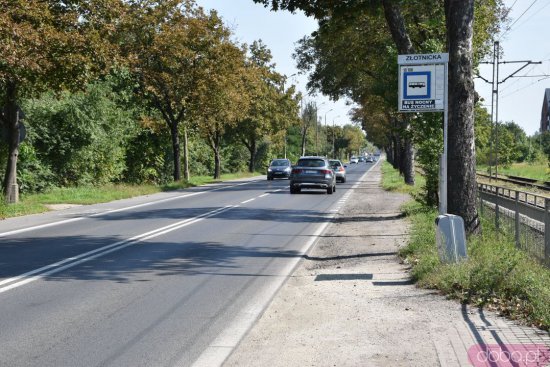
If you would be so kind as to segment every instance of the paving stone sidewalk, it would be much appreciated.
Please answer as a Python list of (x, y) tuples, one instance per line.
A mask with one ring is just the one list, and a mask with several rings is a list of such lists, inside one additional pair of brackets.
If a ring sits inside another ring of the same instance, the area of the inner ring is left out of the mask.
[[(532, 328), (519, 326), (490, 312), (468, 307), (447, 299), (434, 291), (417, 288), (410, 279), (408, 267), (400, 262), (397, 252), (408, 240), (408, 222), (400, 213), (400, 205), (409, 198), (405, 195), (386, 192), (380, 188), (381, 166), (377, 165), (353, 191), (338, 215), (294, 273), (280, 290), (264, 314), (224, 364), (226, 366), (469, 366), (468, 349), (479, 344), (498, 344), (505, 351), (520, 345), (550, 346), (549, 333)], [(491, 350), (481, 349), (476, 366), (522, 366), (518, 364), (481, 363)], [(542, 359), (531, 367), (550, 365)]]

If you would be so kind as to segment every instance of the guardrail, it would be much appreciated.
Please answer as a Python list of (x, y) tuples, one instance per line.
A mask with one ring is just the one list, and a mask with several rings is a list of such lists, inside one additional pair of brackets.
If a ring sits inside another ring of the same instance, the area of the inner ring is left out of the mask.
[[(527, 192), (486, 184), (478, 184), (478, 190), (480, 211), (481, 215), (493, 215), (497, 229), (506, 231), (514, 235), (517, 247), (522, 249), (543, 263), (550, 267), (550, 198)], [(491, 211), (483, 212), (487, 209)]]

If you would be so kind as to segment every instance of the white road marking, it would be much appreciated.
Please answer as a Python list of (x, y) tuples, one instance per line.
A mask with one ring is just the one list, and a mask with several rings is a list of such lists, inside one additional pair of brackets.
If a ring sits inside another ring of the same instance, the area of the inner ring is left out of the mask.
[(217, 188), (194, 193), (189, 193), (155, 201), (135, 205), (112, 210), (109, 210), (89, 215), (84, 215), (80, 217), (39, 225), (19, 229), (0, 233), (0, 238), (27, 232), (46, 228), (79, 221), (91, 217), (97, 217), (123, 211), (131, 210), (137, 208), (156, 204), (189, 197), (203, 194), (224, 189), (243, 185), (260, 180), (256, 180), (252, 181), (249, 181), (230, 186), (226, 186)]
[(251, 198), (251, 199), (246, 200), (240, 203), (243, 204), (256, 200), (255, 199), (255, 198)]
[[(252, 327), (262, 312), (266, 309), (273, 298), (289, 276), (293, 273), (302, 257), (296, 257), (289, 260), (287, 264), (274, 279), (270, 284), (261, 290), (258, 294), (233, 320), (228, 327), (223, 330), (219, 335), (202, 353), (199, 357), (192, 365), (192, 367), (210, 367), (221, 366), (233, 351), (241, 340)], [(319, 237), (326, 229), (336, 214), (328, 214), (324, 216), (328, 219), (321, 224), (307, 242), (300, 248), (300, 253), (305, 254), (309, 251), (311, 247)], [(352, 189), (357, 187), (366, 176), (379, 162), (369, 168), (353, 186)], [(188, 361), (181, 361), (174, 366), (186, 366)], [(347, 194), (346, 201), (350, 194)]]
[(63, 260), (23, 274), (18, 276), (6, 279), (0, 282), (0, 285), (9, 284), (0, 288), (0, 294), (29, 283), (47, 276), (67, 269), (83, 263), (122, 249), (131, 245), (151, 239), (198, 222), (204, 219), (239, 206), (234, 205), (216, 209), (204, 214), (177, 222), (115, 243), (69, 258)]

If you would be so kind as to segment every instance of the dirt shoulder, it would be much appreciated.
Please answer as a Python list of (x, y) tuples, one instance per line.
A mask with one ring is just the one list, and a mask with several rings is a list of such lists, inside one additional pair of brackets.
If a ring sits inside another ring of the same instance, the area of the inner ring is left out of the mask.
[(548, 334), (531, 328), (518, 326), (491, 313), (469, 308), (454, 301), (447, 300), (434, 291), (417, 288), (410, 279), (408, 267), (401, 262), (397, 254), (399, 248), (407, 243), (408, 222), (400, 213), (400, 206), (408, 200), (407, 196), (382, 190), (379, 185), (381, 174), (378, 164), (353, 191), (342, 210), (292, 276), (281, 289), (263, 315), (226, 362), (224, 366), (469, 366), (467, 351), (476, 344), (518, 344), (525, 343), (550, 345)]

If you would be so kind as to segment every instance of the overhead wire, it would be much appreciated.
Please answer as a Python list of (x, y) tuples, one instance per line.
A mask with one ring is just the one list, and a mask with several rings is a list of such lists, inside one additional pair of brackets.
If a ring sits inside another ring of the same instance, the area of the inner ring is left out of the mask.
[(517, 18), (514, 21), (511, 25), (507, 27), (505, 31), (499, 36), (499, 40), (501, 40), (505, 35), (511, 31), (513, 26), (529, 11), (538, 0), (533, 0), (533, 1), (521, 15)]

